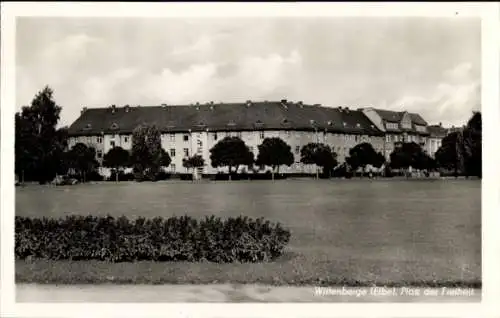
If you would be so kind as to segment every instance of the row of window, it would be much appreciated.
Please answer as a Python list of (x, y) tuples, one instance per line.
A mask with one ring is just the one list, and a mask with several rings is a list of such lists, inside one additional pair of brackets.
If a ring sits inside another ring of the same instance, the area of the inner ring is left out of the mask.
[(386, 142), (406, 142), (404, 141), (411, 142), (416, 142), (423, 141), (426, 139), (419, 137), (421, 136), (409, 135), (405, 137), (401, 135), (386, 135)]
[[(361, 140), (366, 141), (371, 141), (371, 137), (367, 136), (351, 135), (342, 135), (345, 141), (355, 141), (357, 142)], [(224, 136), (235, 136), (242, 139), (242, 132), (226, 132)], [(103, 144), (103, 137), (97, 135), (96, 140), (98, 144)], [(259, 131), (259, 135), (260, 139), (265, 139), (265, 131)], [(183, 134), (183, 141), (188, 142), (189, 140), (189, 134)], [(93, 143), (93, 137), (90, 136), (85, 138), (88, 143)], [(112, 148), (117, 144), (112, 136), (110, 142)], [(215, 131), (213, 134), (213, 140), (218, 140), (219, 136)], [(170, 134), (170, 141), (175, 141), (175, 134)], [(128, 143), (130, 139), (129, 140), (129, 136), (124, 136), (124, 143)], [(288, 137), (291, 133), (290, 131), (286, 131)], [(334, 136), (340, 136), (339, 134)]]

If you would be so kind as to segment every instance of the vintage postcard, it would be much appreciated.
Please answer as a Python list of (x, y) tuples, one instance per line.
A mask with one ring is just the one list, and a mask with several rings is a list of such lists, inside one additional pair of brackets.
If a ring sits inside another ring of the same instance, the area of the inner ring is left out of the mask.
[(498, 260), (498, 215), (499, 194), (496, 141), (490, 131), (499, 124), (499, 67), (498, 4), (479, 3), (457, 4), (316, 4), (290, 3), (129, 3), (2, 4), (2, 246), (2, 310), (8, 315), (56, 315), (60, 308), (61, 315), (110, 314), (137, 316), (174, 312), (189, 317), (204, 315), (260, 317), (266, 315), (350, 316), (486, 316), (494, 313), (492, 300), (499, 294), (491, 264)]

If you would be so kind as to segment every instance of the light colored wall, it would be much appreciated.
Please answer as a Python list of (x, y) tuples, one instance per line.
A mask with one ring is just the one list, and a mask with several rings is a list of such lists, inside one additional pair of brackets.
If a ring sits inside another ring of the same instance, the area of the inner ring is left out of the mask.
[(432, 157), (435, 157), (435, 154), (437, 151), (441, 146), (442, 142), (442, 138), (436, 137), (429, 137), (426, 142), (426, 150), (428, 154)]
[[(300, 162), (300, 149), (305, 145), (312, 142), (326, 143), (336, 152), (339, 163), (343, 163), (348, 155), (351, 148), (362, 142), (370, 142), (377, 151), (383, 151), (385, 141), (384, 137), (365, 136), (328, 133), (321, 131), (316, 132), (291, 130), (289, 131), (265, 131), (261, 139), (261, 131), (225, 132), (217, 132), (207, 131), (188, 133), (175, 133), (172, 141), (169, 133), (161, 134), (161, 147), (171, 155), (171, 149), (175, 149), (175, 156), (171, 156), (171, 164), (166, 170), (170, 172), (184, 173), (189, 171), (182, 166), (182, 160), (184, 156), (184, 148), (189, 149), (189, 156), (196, 154), (198, 150), (198, 140), (201, 141), (200, 153), (205, 160), (204, 173), (227, 172), (227, 168), (212, 168), (210, 160), (210, 149), (218, 142), (227, 136), (239, 136), (253, 152), (256, 160), (258, 153), (258, 146), (263, 142), (264, 138), (275, 137), (281, 138), (289, 145), (294, 156), (294, 163), (290, 167), (280, 166), (280, 172), (287, 173), (315, 173), (316, 165), (305, 165)], [(69, 141), (70, 148), (79, 142), (92, 146), (103, 155), (111, 149), (111, 142), (115, 140), (115, 145), (131, 151), (132, 146), (132, 135), (105, 135), (100, 144), (97, 137), (71, 137)], [(184, 135), (188, 135), (188, 141), (184, 141)], [(271, 169), (269, 167), (265, 167), (261, 172)], [(213, 139), (216, 133), (217, 139)]]

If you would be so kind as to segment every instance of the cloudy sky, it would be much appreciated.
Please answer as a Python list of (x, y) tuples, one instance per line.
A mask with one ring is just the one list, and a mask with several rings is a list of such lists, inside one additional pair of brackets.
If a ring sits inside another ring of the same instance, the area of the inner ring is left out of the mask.
[(69, 124), (77, 118), (82, 107), (105, 107), (109, 105), (157, 105), (162, 103), (227, 102), (286, 99), (335, 106), (363, 107), (370, 106), (395, 110), (406, 110), (419, 113), (431, 124), (441, 122), (445, 125), (462, 125), (470, 116), (472, 110), (480, 108), (480, 20), (469, 18), (335, 18), (236, 18), (232, 19), (128, 18), (18, 18), (16, 37), (17, 109), (29, 104), (34, 95), (47, 84), (53, 88), (56, 101), (63, 107), (61, 125)]

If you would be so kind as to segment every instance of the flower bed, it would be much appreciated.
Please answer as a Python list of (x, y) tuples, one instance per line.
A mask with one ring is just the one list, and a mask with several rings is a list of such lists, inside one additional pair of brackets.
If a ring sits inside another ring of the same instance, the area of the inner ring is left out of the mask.
[(123, 216), (119, 218), (88, 216), (72, 216), (58, 219), (40, 218), (29, 218), (16, 216), (15, 225), (15, 254), (17, 259), (35, 258), (55, 260), (101, 260), (113, 262), (127, 262), (143, 260), (166, 261), (207, 261), (223, 263), (240, 262), (263, 262), (273, 260), (281, 255), (290, 238), (290, 231), (284, 228), (278, 223), (272, 223), (261, 218), (255, 219), (244, 217), (229, 218), (224, 220), (213, 215), (200, 220), (187, 216), (148, 219), (142, 218), (131, 220)]

